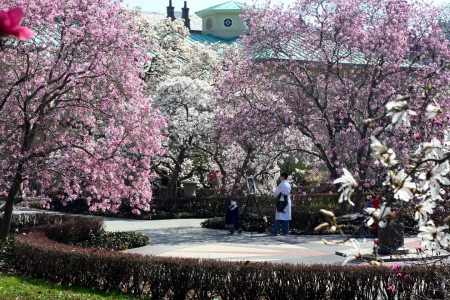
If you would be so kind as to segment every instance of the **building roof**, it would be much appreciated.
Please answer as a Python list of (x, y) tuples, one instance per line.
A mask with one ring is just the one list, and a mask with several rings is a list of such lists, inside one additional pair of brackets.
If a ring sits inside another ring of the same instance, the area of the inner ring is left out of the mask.
[(204, 35), (200, 33), (191, 32), (188, 38), (187, 37), (188, 42), (193, 43), (198, 42), (202, 44), (206, 43), (209, 44), (219, 43), (229, 45), (231, 45), (236, 42), (237, 38), (227, 40), (208, 35)]
[(225, 3), (224, 3), (205, 9), (195, 12), (195, 14), (200, 15), (206, 14), (209, 13), (213, 13), (219, 11), (228, 10), (226, 11), (235, 10), (242, 11), (250, 7), (250, 6), (244, 4), (239, 2), (234, 1), (230, 1)]

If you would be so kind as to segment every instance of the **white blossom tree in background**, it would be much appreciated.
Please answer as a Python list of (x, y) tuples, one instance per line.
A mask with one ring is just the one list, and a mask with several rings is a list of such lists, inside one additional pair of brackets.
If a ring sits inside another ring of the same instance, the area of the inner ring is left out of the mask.
[[(186, 160), (203, 160), (204, 154), (195, 147), (198, 146), (204, 148), (210, 139), (214, 115), (213, 115), (211, 107), (214, 103), (211, 86), (206, 81), (199, 79), (192, 79), (188, 77), (174, 77), (161, 83), (156, 93), (153, 104), (157, 107), (159, 107), (162, 114), (169, 116), (167, 123), (168, 144), (164, 146), (169, 150), (162, 157), (154, 160), (155, 167), (160, 176), (169, 177), (168, 190), (170, 195), (175, 195), (178, 182), (190, 178), (194, 175), (195, 165), (191, 165), (192, 169), (188, 172), (182, 167)], [(160, 165), (164, 169), (158, 168)]]

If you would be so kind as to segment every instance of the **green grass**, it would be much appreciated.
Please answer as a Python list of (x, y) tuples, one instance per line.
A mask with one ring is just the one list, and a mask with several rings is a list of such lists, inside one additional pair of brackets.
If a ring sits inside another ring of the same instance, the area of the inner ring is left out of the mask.
[(0, 299), (90, 299), (138, 299), (131, 297), (133, 296), (117, 293), (105, 293), (100, 291), (96, 291), (86, 288), (74, 287), (65, 286), (43, 280), (16, 275), (10, 275), (0, 274)]

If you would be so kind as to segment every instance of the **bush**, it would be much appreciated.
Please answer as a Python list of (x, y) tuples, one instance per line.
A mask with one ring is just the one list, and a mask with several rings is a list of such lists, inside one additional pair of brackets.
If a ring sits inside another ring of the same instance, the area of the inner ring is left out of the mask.
[(78, 216), (62, 215), (58, 214), (48, 213), (24, 213), (22, 214), (13, 214), (12, 217), (10, 230), (13, 231), (19, 230), (27, 227), (34, 226), (41, 226), (59, 224), (70, 221), (75, 220), (81, 218)]
[(84, 242), (90, 240), (92, 236), (100, 236), (104, 231), (103, 220), (99, 218), (94, 218), (78, 217), (78, 218), (57, 224), (51, 225), (45, 227), (45, 233), (48, 238), (60, 242), (70, 244), (76, 244)]
[[(213, 298), (230, 299), (408, 299), (416, 296), (440, 299), (446, 297), (443, 282), (450, 275), (447, 267), (402, 267), (402, 278), (388, 268), (371, 266), (301, 265), (258, 263), (237, 263), (221, 261), (154, 257), (99, 250), (78, 248), (62, 244), (49, 240), (42, 231), (36, 230), (23, 235), (17, 235), (14, 250), (25, 274), (69, 285), (83, 286), (106, 291), (124, 291), (139, 296), (145, 296), (154, 299), (168, 298), (173, 299), (209, 299)], [(393, 291), (386, 290), (388, 286), (392, 286)]]
[[(336, 206), (301, 206), (297, 205), (292, 207), (291, 212), (292, 219), (290, 222), (290, 232), (297, 234), (314, 234), (314, 228), (319, 224), (326, 221), (325, 217), (320, 213), (320, 209), (324, 209), (332, 211), (337, 215), (341, 214), (340, 208)], [(209, 219), (201, 223), (201, 226), (205, 228), (220, 229), (225, 229), (225, 217), (218, 217), (220, 218)], [(275, 206), (271, 207), (264, 207), (260, 208), (261, 214), (264, 216), (268, 216), (268, 223), (267, 225), (270, 229), (273, 225), (275, 210)], [(253, 222), (254, 226), (251, 230), (259, 232), (264, 232), (265, 228), (263, 222), (258, 219), (254, 219)], [(246, 231), (249, 231), (252, 220), (246, 216), (240, 220), (241, 228)], [(253, 213), (257, 213), (257, 210), (254, 206)], [(243, 212), (240, 207), (240, 212)]]
[[(224, 215), (227, 208), (230, 204), (231, 199), (239, 198), (238, 203), (242, 207), (247, 203), (247, 196), (234, 197), (230, 196), (213, 195), (199, 191), (197, 198), (179, 198), (175, 197), (169, 198), (154, 198), (152, 202), (152, 212), (143, 212), (139, 215), (133, 214), (130, 208), (125, 206), (121, 206), (116, 214), (100, 211), (94, 212), (90, 212), (85, 200), (78, 199), (63, 206), (58, 199), (54, 199), (51, 203), (52, 210), (74, 213), (87, 213), (99, 216), (118, 217), (123, 217), (137, 219), (169, 219), (192, 218), (210, 218)], [(316, 193), (303, 195), (301, 194), (292, 195), (294, 205), (313, 206), (332, 206), (337, 205), (337, 201), (340, 196), (336, 193)], [(275, 204), (275, 198), (271, 196), (256, 196), (259, 207), (273, 207)]]
[(121, 251), (147, 245), (149, 241), (149, 238), (140, 233), (132, 232), (102, 232), (99, 236), (91, 234), (89, 240), (84, 241), (77, 243), (69, 243), (69, 244), (85, 248), (93, 248), (111, 250)]

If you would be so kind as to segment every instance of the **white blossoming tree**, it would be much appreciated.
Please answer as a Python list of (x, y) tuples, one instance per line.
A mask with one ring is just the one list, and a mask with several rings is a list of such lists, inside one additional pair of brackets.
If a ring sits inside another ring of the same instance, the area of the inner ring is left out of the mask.
[[(204, 153), (198, 150), (197, 146), (205, 148), (205, 144), (209, 144), (212, 131), (213, 114), (210, 106), (215, 104), (212, 95), (211, 87), (206, 81), (199, 79), (192, 79), (188, 77), (174, 77), (163, 82), (159, 87), (156, 93), (153, 104), (160, 109), (162, 114), (168, 116), (167, 125), (167, 133), (169, 137), (168, 144), (165, 145), (168, 152), (161, 157), (154, 160), (155, 169), (161, 176), (169, 178), (168, 190), (170, 195), (175, 195), (178, 183), (185, 179), (191, 178), (198, 165), (190, 164), (191, 170), (186, 170), (183, 166), (187, 160), (197, 159), (198, 160), (204, 159)], [(185, 176), (181, 176), (183, 172)], [(209, 170), (202, 170), (205, 172)]]

